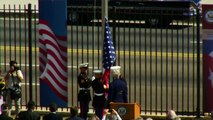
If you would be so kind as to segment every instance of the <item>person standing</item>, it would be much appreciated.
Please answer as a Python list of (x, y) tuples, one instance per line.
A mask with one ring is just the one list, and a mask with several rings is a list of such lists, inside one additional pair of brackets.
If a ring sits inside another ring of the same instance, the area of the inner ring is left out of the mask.
[(87, 119), (87, 117), (89, 109), (89, 103), (91, 100), (90, 89), (92, 82), (90, 78), (89, 78), (87, 73), (88, 67), (88, 63), (84, 63), (80, 64), (80, 74), (78, 75), (78, 79), (77, 79), (79, 87), (78, 100), (80, 103), (80, 117), (84, 119), (85, 120)]
[(18, 91), (20, 93), (21, 91), (21, 82), (24, 78), (22, 72), (19, 68), (16, 61), (10, 61), (10, 69), (7, 73), (5, 77), (6, 94), (6, 104), (8, 105), (9, 109), (9, 117), (11, 114), (12, 100), (14, 100), (15, 106), (15, 114), (17, 115), (20, 111), (20, 101), (21, 96), (19, 93), (18, 97), (17, 94), (12, 94), (15, 92), (13, 91)]
[(120, 66), (113, 66), (110, 68), (112, 72), (113, 80), (109, 85), (109, 90), (108, 97), (109, 103), (112, 102), (117, 102), (126, 103), (128, 102), (127, 95), (127, 84), (125, 79), (123, 78), (121, 78), (120, 70)]
[(105, 101), (105, 96), (104, 94), (106, 87), (103, 82), (102, 79), (102, 70), (94, 70), (94, 74), (95, 78), (92, 82), (92, 86), (94, 94), (93, 99), (93, 100), (92, 104), (95, 110), (95, 114), (97, 115), (100, 120), (102, 120), (103, 115), (104, 111)]

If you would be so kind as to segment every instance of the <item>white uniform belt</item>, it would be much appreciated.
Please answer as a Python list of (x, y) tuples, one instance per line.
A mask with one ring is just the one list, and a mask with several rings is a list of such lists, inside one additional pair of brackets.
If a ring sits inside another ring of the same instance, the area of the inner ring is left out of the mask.
[(90, 90), (90, 88), (79, 88), (79, 90)]
[(105, 94), (103, 93), (94, 93), (95, 96), (103, 96)]

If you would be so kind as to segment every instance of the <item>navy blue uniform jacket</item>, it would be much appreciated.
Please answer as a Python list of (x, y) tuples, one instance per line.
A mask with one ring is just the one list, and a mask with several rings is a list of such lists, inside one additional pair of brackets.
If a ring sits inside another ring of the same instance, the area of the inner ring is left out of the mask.
[(90, 88), (92, 83), (91, 79), (87, 76), (88, 75), (84, 73), (80, 73), (78, 77), (78, 81), (79, 89), (80, 89), (78, 95), (78, 101), (90, 101), (91, 99), (90, 91), (89, 88)]
[(105, 99), (104, 92), (105, 92), (104, 85), (100, 80), (101, 79), (96, 79), (92, 81), (92, 86), (94, 93), (95, 95), (95, 93), (100, 94), (104, 94), (100, 96), (94, 95), (93, 99), (93, 103), (92, 104), (94, 107), (99, 106), (104, 107), (105, 103)]
[(109, 88), (108, 98), (109, 102), (119, 102), (126, 103), (128, 102), (127, 97), (127, 84), (125, 80), (121, 79), (116, 79), (114, 80), (110, 83)]

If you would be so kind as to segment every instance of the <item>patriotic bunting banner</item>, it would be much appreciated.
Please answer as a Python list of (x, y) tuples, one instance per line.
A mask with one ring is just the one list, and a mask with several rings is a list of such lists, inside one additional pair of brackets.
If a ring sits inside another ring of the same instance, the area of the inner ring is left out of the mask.
[(67, 107), (68, 96), (67, 91), (67, 38), (66, 15), (66, 0), (39, 0), (39, 59), (40, 81), (40, 102), (41, 106), (48, 106), (53, 102), (57, 104), (58, 106), (63, 107)]
[(203, 40), (203, 76), (204, 82), (203, 97), (204, 95), (203, 103), (204, 107), (203, 105), (204, 112), (212, 112), (213, 110), (213, 90), (213, 5), (202, 5), (202, 9), (203, 15), (202, 14), (203, 30), (203, 34), (202, 32)]

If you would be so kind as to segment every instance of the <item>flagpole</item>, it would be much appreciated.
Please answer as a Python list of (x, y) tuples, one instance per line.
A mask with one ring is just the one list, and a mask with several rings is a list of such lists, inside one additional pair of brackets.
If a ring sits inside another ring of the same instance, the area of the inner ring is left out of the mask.
[[(108, 0), (102, 0), (102, 40), (104, 40), (105, 34), (105, 17), (109, 18), (108, 17)], [(103, 46), (102, 45), (102, 47), (103, 47)]]
[(29, 49), (29, 99), (32, 100), (33, 99), (32, 90), (32, 78), (33, 80), (32, 73), (32, 21), (31, 23), (32, 19), (32, 15), (31, 4), (28, 4), (28, 26), (29, 30), (27, 31), (29, 31), (28, 36), (29, 41), (28, 45)]
[(200, 118), (200, 98), (201, 100), (200, 93), (200, 71), (201, 73), (200, 64), (200, 33), (199, 35), (200, 31), (200, 10), (198, 7), (197, 9), (196, 13), (197, 11), (197, 17), (196, 15), (197, 19), (197, 26), (198, 24), (197, 29), (197, 34), (198, 32), (197, 37), (197, 113), (196, 118)]

